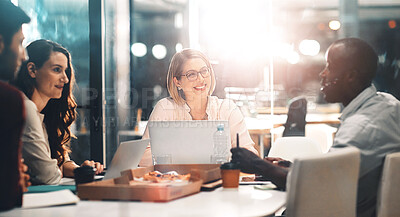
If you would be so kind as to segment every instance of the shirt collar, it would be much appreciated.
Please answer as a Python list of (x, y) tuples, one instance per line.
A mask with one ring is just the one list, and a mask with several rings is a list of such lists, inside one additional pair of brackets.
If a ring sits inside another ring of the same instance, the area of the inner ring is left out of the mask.
[(211, 116), (211, 112), (212, 108), (211, 107), (212, 103), (210, 103), (211, 98), (209, 95), (207, 99), (207, 104), (206, 113), (208, 116), (209, 118)]
[[(206, 113), (208, 116), (209, 118), (211, 114), (211, 106), (210, 99), (211, 101), (211, 96), (208, 96), (207, 99), (207, 104)], [(190, 113), (191, 110), (187, 103), (185, 101), (184, 108), (187, 113)]]
[(343, 109), (341, 117), (339, 118), (342, 122), (343, 121), (348, 117), (355, 113), (361, 106), (367, 100), (375, 95), (377, 91), (374, 85), (372, 83), (372, 85), (364, 90), (355, 98)]
[(185, 101), (184, 107), (186, 112), (189, 113), (190, 113), (191, 110), (187, 103)]
[(44, 114), (42, 114), (42, 113), (38, 111), (36, 104), (31, 100), (23, 93), (22, 95), (23, 95), (24, 100), (28, 100), (32, 102), (34, 106), (34, 108), (39, 117), (42, 123), (44, 119)]

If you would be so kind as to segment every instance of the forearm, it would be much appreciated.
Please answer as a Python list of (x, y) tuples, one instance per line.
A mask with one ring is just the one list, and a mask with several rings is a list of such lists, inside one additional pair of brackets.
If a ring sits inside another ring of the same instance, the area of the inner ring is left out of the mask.
[(74, 161), (70, 160), (71, 161), (66, 161), (61, 167), (62, 173), (63, 171), (63, 176), (66, 177), (74, 177), (74, 173), (73, 172), (75, 168), (79, 167)]
[(229, 119), (229, 123), (230, 129), (231, 138), (232, 148), (236, 147), (236, 134), (239, 133), (239, 137), (240, 147), (242, 147), (247, 149), (257, 155), (259, 155), (258, 151), (254, 148), (254, 143), (252, 139), (251, 138), (245, 123), (244, 118), (239, 109), (237, 107), (232, 113)]
[(277, 166), (265, 160), (260, 159), (256, 159), (252, 162), (254, 166), (254, 167), (258, 174), (262, 175), (264, 177), (269, 180), (273, 183), (280, 189), (286, 190), (286, 183), (288, 171), (288, 169)]

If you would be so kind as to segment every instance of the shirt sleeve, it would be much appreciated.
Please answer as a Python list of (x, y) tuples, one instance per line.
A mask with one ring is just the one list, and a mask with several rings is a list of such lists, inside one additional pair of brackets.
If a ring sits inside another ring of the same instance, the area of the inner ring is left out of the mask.
[[(251, 138), (246, 126), (245, 122), (244, 117), (240, 110), (232, 100), (224, 100), (224, 101), (221, 106), (221, 112), (225, 112), (229, 113), (229, 118), (228, 118), (230, 130), (231, 138), (231, 142), (232, 148), (236, 146), (236, 134), (239, 133), (239, 139), (240, 147), (246, 148), (247, 149), (258, 155), (258, 151), (254, 148), (254, 143)], [(227, 108), (229, 109), (223, 109), (225, 108), (223, 107)]]
[(360, 151), (361, 162), (360, 167), (360, 177), (364, 176), (377, 167), (380, 167), (383, 163), (385, 155), (390, 152), (391, 149), (394, 150), (390, 141), (396, 141), (390, 134), (391, 131), (389, 119), (385, 122), (390, 126), (385, 126), (384, 124), (377, 124), (378, 122), (372, 123), (368, 117), (361, 115), (355, 115), (343, 122), (335, 136), (333, 145), (330, 151), (333, 151), (339, 148), (350, 146), (357, 147)]
[(62, 177), (62, 173), (57, 164), (57, 160), (51, 158), (51, 154), (50, 149), (47, 138), (46, 138), (41, 119), (40, 118), (37, 113), (36, 106), (30, 100), (25, 100), (26, 116), (26, 123), (23, 134), (22, 138), (23, 148), (23, 155), (24, 161), (28, 167), (28, 172), (31, 177), (32, 184), (58, 184)]
[[(149, 121), (156, 120), (166, 120), (167, 116), (165, 113), (165, 109), (163, 107), (163, 100), (161, 100), (161, 101), (157, 103), (152, 112), (149, 118)], [(153, 165), (151, 149), (150, 142), (148, 146), (147, 146), (142, 158), (139, 164), (139, 166), (145, 167)], [(142, 137), (142, 139), (149, 139), (149, 130), (147, 125), (146, 128)]]

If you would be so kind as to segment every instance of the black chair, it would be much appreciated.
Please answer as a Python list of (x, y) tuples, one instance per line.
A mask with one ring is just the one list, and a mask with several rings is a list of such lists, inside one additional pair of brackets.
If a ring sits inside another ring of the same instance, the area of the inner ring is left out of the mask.
[(283, 132), (282, 137), (295, 136), (305, 136), (306, 115), (307, 113), (307, 100), (303, 97), (297, 97), (290, 100), (289, 104), (288, 115), (286, 123), (284, 125), (285, 128)]

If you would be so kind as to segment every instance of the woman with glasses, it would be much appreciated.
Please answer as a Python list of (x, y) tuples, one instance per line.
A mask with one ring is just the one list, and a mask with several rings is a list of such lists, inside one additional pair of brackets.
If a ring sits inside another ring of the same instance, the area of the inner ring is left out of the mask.
[[(211, 96), (215, 88), (215, 77), (213, 69), (209, 61), (205, 55), (198, 50), (190, 49), (185, 49), (173, 55), (169, 68), (167, 76), (167, 87), (170, 97), (162, 99), (157, 103), (150, 116), (149, 121), (186, 120), (228, 120), (230, 129), (231, 145), (235, 145), (236, 133), (239, 133), (240, 142), (240, 146), (248, 149), (257, 154), (257, 150), (255, 150), (253, 142), (246, 127), (242, 113), (233, 101), (225, 99), (219, 99), (215, 96)], [(150, 147), (148, 147), (139, 166), (147, 166), (152, 165), (152, 161)], [(146, 129), (142, 139), (149, 138), (148, 127)]]

